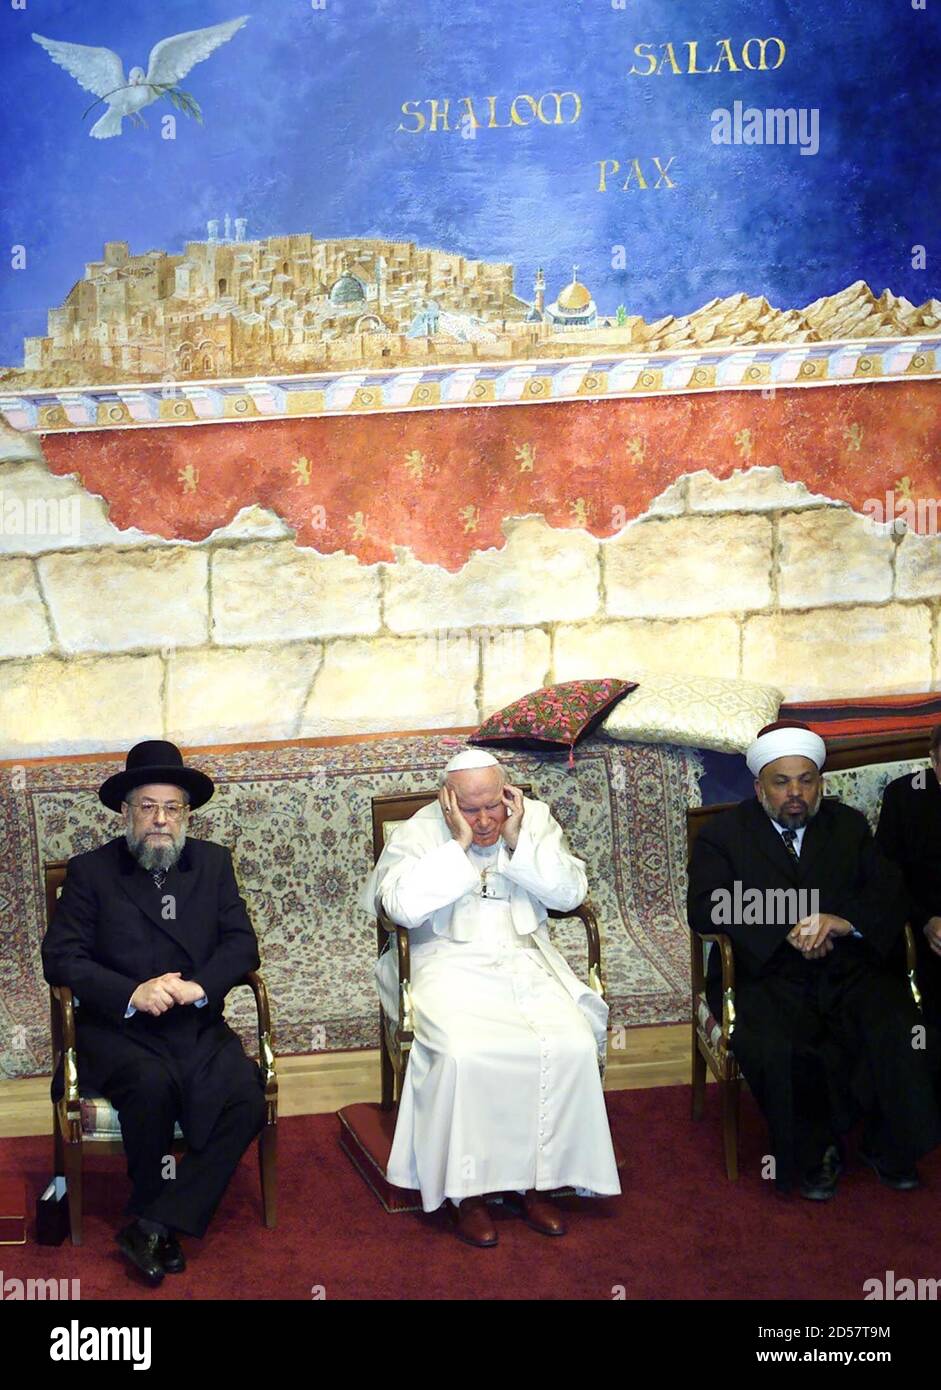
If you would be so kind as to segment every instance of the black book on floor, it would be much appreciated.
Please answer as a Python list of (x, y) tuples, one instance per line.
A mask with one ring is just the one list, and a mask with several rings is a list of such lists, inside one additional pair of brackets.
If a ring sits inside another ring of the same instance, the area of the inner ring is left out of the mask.
[(68, 1197), (65, 1178), (61, 1176), (55, 1176), (36, 1202), (36, 1242), (41, 1245), (61, 1245), (69, 1232), (69, 1216)]

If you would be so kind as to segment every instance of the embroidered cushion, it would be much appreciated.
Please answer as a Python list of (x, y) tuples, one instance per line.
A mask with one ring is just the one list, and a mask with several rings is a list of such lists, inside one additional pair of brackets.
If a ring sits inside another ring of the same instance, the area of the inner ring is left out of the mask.
[(570, 681), (542, 688), (522, 697), (489, 717), (469, 739), (472, 744), (496, 744), (512, 747), (569, 749), (571, 765), (574, 746), (627, 694), (635, 689), (636, 683), (613, 678)]
[(763, 726), (776, 720), (783, 693), (774, 687), (741, 680), (715, 677), (640, 673), (638, 685), (603, 721), (602, 730), (610, 736), (624, 741), (671, 744), (730, 753), (744, 752)]

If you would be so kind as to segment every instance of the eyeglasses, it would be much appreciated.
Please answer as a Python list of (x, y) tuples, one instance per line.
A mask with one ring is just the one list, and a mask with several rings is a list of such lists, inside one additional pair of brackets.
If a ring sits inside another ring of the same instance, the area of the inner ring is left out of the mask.
[(137, 810), (147, 817), (153, 817), (159, 808), (165, 812), (168, 819), (178, 820), (189, 808), (188, 803), (174, 802), (160, 803), (148, 800), (142, 800), (131, 803), (132, 809)]

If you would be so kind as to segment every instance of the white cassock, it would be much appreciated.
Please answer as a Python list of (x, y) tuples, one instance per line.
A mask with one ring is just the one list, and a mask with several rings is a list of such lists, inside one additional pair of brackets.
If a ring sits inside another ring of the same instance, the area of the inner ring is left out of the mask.
[[(425, 1211), (437, 1210), (443, 1200), (504, 1191), (549, 1190), (570, 1185), (584, 1195), (611, 1195), (621, 1192), (598, 1069), (606, 1046), (607, 1004), (576, 977), (548, 937), (547, 908), (570, 910), (582, 901), (588, 888), (583, 863), (568, 852), (559, 826), (543, 803), (526, 798), (517, 847), (511, 854), (502, 837), (494, 847), (460, 849), (435, 801), (395, 828), (363, 892), (362, 905), (373, 914), (380, 903), (392, 921), (409, 928), (414, 1034), (386, 1176), (395, 1186), (420, 1190)], [(382, 1008), (392, 1017), (398, 1017), (397, 955), (387, 949), (376, 966)]]

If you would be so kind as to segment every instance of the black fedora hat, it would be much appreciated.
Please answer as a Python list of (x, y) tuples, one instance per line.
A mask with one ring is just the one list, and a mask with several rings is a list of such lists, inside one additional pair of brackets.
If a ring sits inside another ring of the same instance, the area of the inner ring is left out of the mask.
[(209, 801), (214, 791), (214, 783), (206, 774), (185, 766), (179, 749), (172, 743), (160, 740), (149, 740), (137, 744), (127, 754), (125, 771), (109, 777), (99, 789), (99, 798), (105, 806), (114, 811), (118, 811), (132, 789), (145, 784), (167, 784), (181, 787), (189, 794), (191, 807), (197, 808)]

